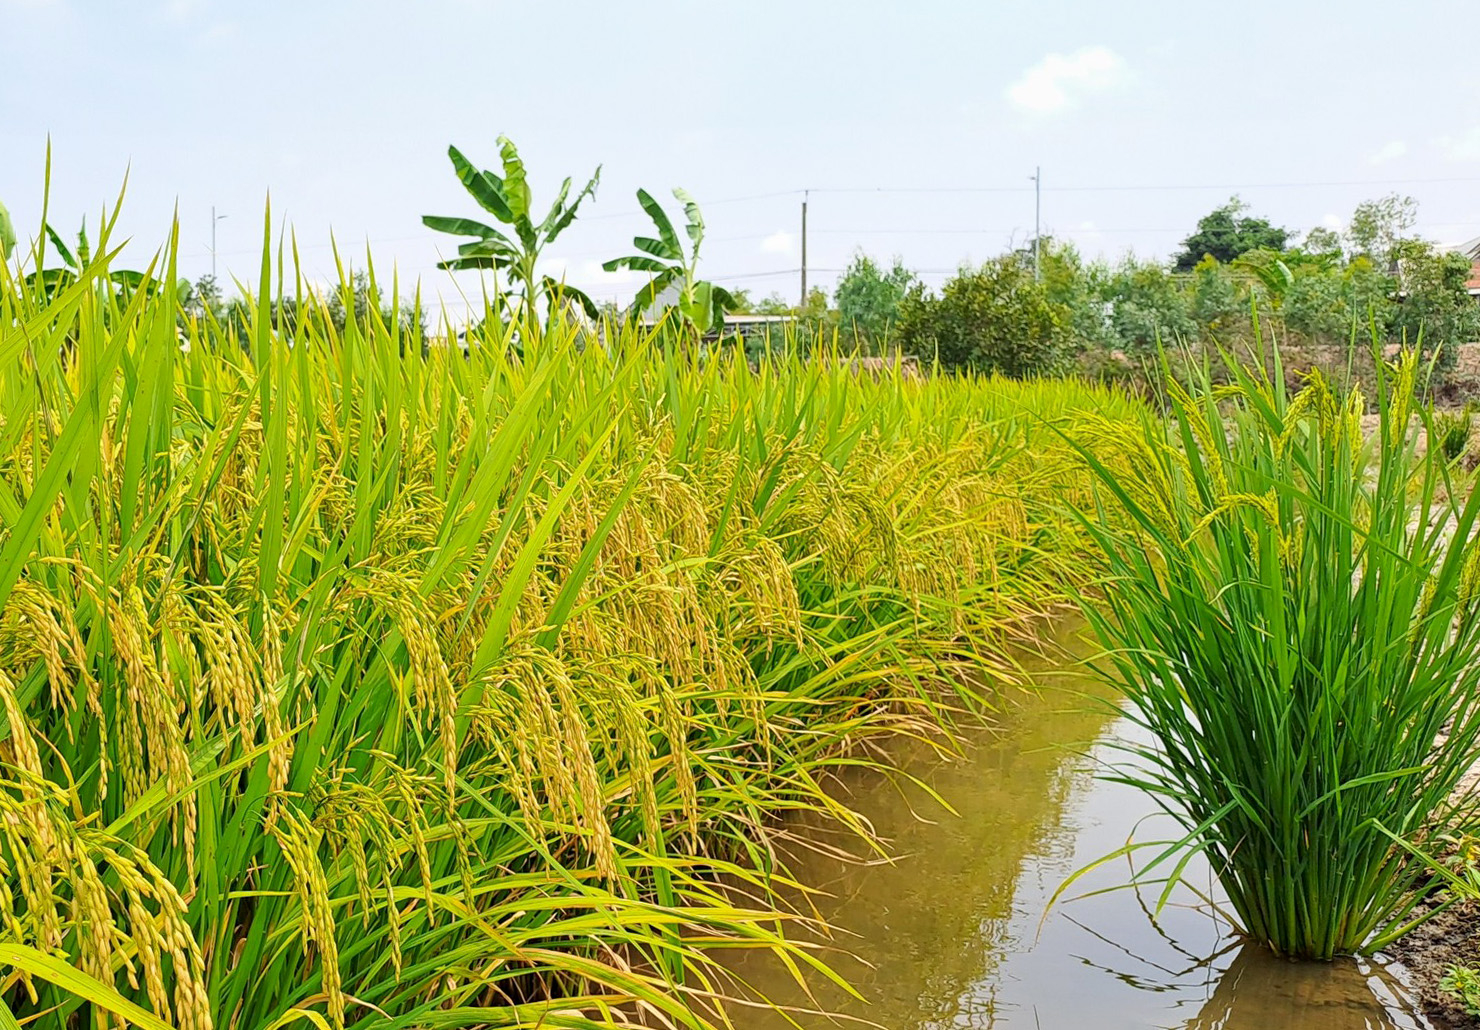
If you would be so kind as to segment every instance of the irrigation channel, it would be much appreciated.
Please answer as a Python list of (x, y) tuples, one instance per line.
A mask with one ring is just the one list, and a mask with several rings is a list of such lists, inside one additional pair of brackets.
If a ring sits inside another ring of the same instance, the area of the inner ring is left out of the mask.
[[(1187, 881), (1155, 921), (1150, 917), (1160, 890), (1096, 892), (1125, 882), (1130, 872), (1123, 859), (1099, 868), (1077, 883), (1044, 919), (1046, 905), (1071, 872), (1123, 846), (1133, 827), (1138, 840), (1168, 839), (1171, 824), (1140, 791), (1098, 778), (1096, 768), (1125, 756), (1110, 745), (1136, 729), (1100, 701), (1107, 694), (1071, 658), (1089, 652), (1080, 626), (1065, 628), (1058, 642), (1071, 660), (1028, 663), (1042, 689), (1020, 701), (972, 737), (964, 760), (945, 760), (923, 744), (895, 755), (897, 762), (956, 809), (952, 817), (916, 785), (894, 789), (877, 775), (846, 776), (838, 787), (892, 844), (895, 862), (862, 864), (830, 855), (816, 826), (795, 828), (817, 848), (798, 849), (792, 863), (801, 880), (828, 892), (813, 903), (838, 933), (829, 961), (865, 995), (861, 1002), (829, 983), (814, 984), (811, 999), (764, 953), (744, 953), (731, 967), (777, 1005), (789, 1007), (794, 1024), (777, 1011), (752, 1010), (736, 1020), (746, 1030), (877, 1025), (893, 1030), (1271, 1030), (1406, 1030), (1430, 1027), (1407, 997), (1400, 970), (1379, 960), (1310, 964), (1283, 962), (1259, 948), (1242, 946), (1214, 911), (1218, 896), (1206, 866), (1188, 866)], [(813, 1013), (818, 1007), (847, 1017), (840, 1023)]]

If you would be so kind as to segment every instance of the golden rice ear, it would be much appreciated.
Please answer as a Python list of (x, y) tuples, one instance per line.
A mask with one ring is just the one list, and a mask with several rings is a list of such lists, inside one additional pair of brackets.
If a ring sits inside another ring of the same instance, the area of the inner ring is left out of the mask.
[[(0, 615), (0, 668), (24, 730), (5, 743), (15, 775), (0, 782), (0, 928), (59, 952), (185, 1030), (271, 1024), (299, 1006), (337, 1025), (378, 1015), (415, 1022), (416, 1010), (534, 1000), (528, 1011), (643, 1012), (655, 1023), (696, 1021), (688, 1000), (714, 976), (708, 948), (721, 939), (811, 959), (777, 936), (772, 821), (797, 808), (823, 812), (872, 847), (868, 829), (823, 789), (838, 754), (870, 762), (888, 736), (942, 734), (973, 689), (954, 678), (1062, 598), (1086, 548), (1056, 504), (1091, 497), (1084, 469), (1042, 420), (1076, 426), (1105, 411), (1105, 440), (1138, 409), (1108, 393), (1080, 386), (857, 377), (826, 362), (701, 364), (634, 330), (597, 342), (566, 329), (501, 322), (496, 301), (470, 347), (403, 351), (380, 312), (338, 312), (304, 282), (273, 284), (270, 269), (231, 325), (189, 316), (181, 350), (173, 301), (146, 296), (125, 312), (95, 308), (101, 289), (72, 297), (85, 318), (25, 302), (22, 324), (48, 327), (26, 353), (76, 355), (2, 374), (11, 405), (0, 469), (35, 486), (73, 417), (84, 441), (38, 531)], [(755, 893), (755, 911), (716, 906), (714, 878), (733, 876)], [(116, 340), (123, 370), (89, 381)], [(53, 1000), (39, 995), (22, 1017), (43, 1024)], [(40, 669), (50, 692), (16, 693)]]
[(531, 646), (514, 653), (491, 672), (485, 697), (492, 699), (480, 715), (485, 737), (511, 761), (516, 800), (527, 821), (543, 826), (547, 804), (557, 825), (569, 827), (589, 850), (599, 874), (610, 881), (619, 876), (613, 834), (607, 816), (607, 800), (592, 738), (601, 723), (592, 714), (601, 699), (580, 694), (564, 661), (542, 649)]
[(295, 810), (287, 807), (269, 830), (277, 841), (284, 859), (292, 869), (302, 912), (300, 932), (307, 962), (311, 948), (317, 950), (330, 1019), (335, 1027), (344, 1026), (345, 994), (342, 985), (336, 927), (327, 882), (319, 853), (323, 832)]

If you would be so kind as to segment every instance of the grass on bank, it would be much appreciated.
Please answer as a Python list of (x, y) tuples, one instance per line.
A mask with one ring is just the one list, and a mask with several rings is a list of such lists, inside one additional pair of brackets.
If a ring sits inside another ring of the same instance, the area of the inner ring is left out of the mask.
[(1366, 403), (1358, 391), (1338, 389), (1316, 372), (1292, 395), (1275, 350), (1271, 371), (1230, 360), (1233, 382), (1220, 388), (1204, 375), (1187, 390), (1171, 387), (1171, 428), (1149, 420), (1117, 470), (1090, 457), (1105, 505), (1085, 518), (1109, 565), (1085, 610), (1107, 651), (1109, 671), (1131, 703), (1131, 716), (1155, 737), (1118, 775), (1152, 794), (1185, 828), (1188, 837), (1149, 864), (1175, 880), (1192, 854), (1206, 855), (1244, 932), (1285, 956), (1322, 959), (1377, 950), (1407, 930), (1433, 871), (1409, 851), (1473, 821), (1475, 793), (1453, 793), (1480, 754), (1480, 551), (1474, 527), (1480, 496), (1460, 482), (1443, 446), (1418, 446), (1435, 429), (1415, 398), (1422, 370), (1411, 352), (1383, 367), (1374, 398), (1380, 427), (1368, 438), (1360, 427)]
[[(868, 743), (901, 733), (927, 735), (983, 699), (966, 688), (1025, 619), (1060, 601), (1086, 539), (1058, 504), (1090, 497), (1074, 456), (1044, 424), (1134, 413), (1112, 393), (1079, 384), (857, 376), (823, 357), (746, 366), (738, 355), (700, 363), (629, 327), (600, 345), (575, 327), (484, 327), (460, 350), (406, 346), (400, 318), (371, 311), (336, 330), (323, 305), (266, 248), (248, 332), (181, 317), (171, 245), (141, 283), (125, 290), (109, 278), (106, 233), (90, 266), (46, 295), (8, 271), (0, 274), (0, 913), (0, 1020), (79, 1028), (121, 1018), (153, 1028), (707, 1027), (727, 1021), (716, 999), (734, 992), (715, 959), (729, 948), (770, 948), (800, 971), (818, 962), (788, 938), (771, 890), (786, 879), (767, 842), (778, 817), (794, 809), (821, 809), (866, 836), (866, 828), (822, 790), (830, 768), (874, 759)], [(297, 302), (292, 329), (275, 318), (286, 295)]]

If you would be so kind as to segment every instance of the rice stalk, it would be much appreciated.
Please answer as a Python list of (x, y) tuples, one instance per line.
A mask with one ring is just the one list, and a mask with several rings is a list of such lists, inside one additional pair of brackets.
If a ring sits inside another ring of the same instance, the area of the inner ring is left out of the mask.
[(1171, 388), (1171, 429), (1149, 419), (1125, 441), (1126, 462), (1116, 469), (1086, 451), (1103, 503), (1082, 516), (1107, 562), (1105, 577), (1085, 594), (1085, 609), (1106, 649), (1106, 669), (1155, 743), (1136, 747), (1114, 775), (1149, 792), (1186, 832), (1178, 841), (1131, 845), (1156, 851), (1138, 877), (1164, 876), (1163, 903), (1192, 855), (1209, 860), (1246, 935), (1289, 957), (1316, 959), (1378, 950), (1415, 925), (1415, 905), (1436, 881), (1432, 865), (1414, 856), (1474, 818), (1475, 789), (1455, 790), (1480, 756), (1480, 538), (1474, 530), (1479, 496), (1458, 480), (1441, 448), (1420, 449), (1418, 358), (1405, 351), (1377, 379), (1378, 429), (1365, 438), (1361, 421), (1366, 401), (1355, 388), (1338, 389), (1314, 371), (1299, 392), (1289, 392), (1275, 351), (1272, 370), (1228, 358), (1234, 381), (1218, 388), (1205, 370), (1189, 389)]

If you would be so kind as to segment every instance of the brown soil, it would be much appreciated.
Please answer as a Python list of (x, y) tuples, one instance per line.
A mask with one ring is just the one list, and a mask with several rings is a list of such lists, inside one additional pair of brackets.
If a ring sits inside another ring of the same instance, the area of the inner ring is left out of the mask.
[[(1449, 967), (1459, 965), (1480, 969), (1480, 902), (1469, 901), (1455, 904), (1437, 914), (1388, 949), (1388, 954), (1401, 964), (1407, 982), (1425, 1014), (1439, 1030), (1480, 1030), (1480, 1019), (1467, 1013), (1455, 997), (1442, 990), (1439, 985)], [(1480, 765), (1476, 765), (1455, 788), (1456, 797), (1473, 791), (1480, 778)], [(1437, 895), (1426, 907), (1431, 910), (1443, 901), (1448, 895)]]
[(1480, 1030), (1480, 1019), (1465, 1012), (1456, 999), (1440, 989), (1439, 984), (1450, 965), (1465, 965), (1480, 968), (1480, 905), (1470, 902), (1452, 907), (1438, 914), (1388, 950), (1389, 954), (1401, 964), (1405, 975), (1426, 1016), (1441, 1030)]

